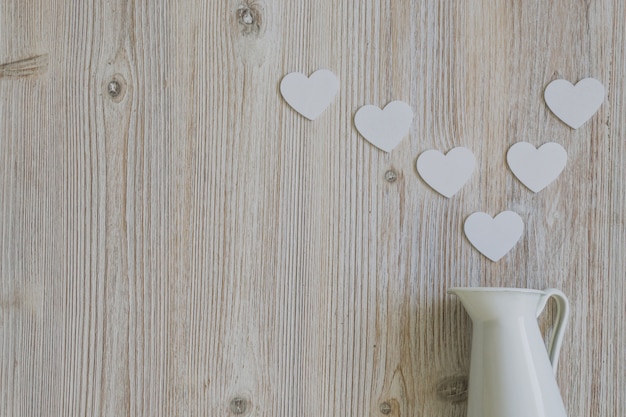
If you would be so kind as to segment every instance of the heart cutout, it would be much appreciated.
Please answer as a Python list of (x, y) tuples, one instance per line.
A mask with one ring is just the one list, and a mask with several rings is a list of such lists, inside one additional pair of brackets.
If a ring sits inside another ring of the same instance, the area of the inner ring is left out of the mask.
[(382, 110), (376, 106), (372, 105), (367, 105), (360, 108), (356, 113), (354, 119), (355, 126), (361, 135), (372, 144), (382, 150), (390, 153), (408, 133), (413, 119), (413, 112), (411, 108), (407, 103), (400, 101), (392, 101), (385, 106)]
[(499, 260), (513, 248), (522, 235), (524, 229), (524, 225), (523, 221), (519, 215), (512, 211), (503, 211), (494, 218), (483, 212), (478, 212), (474, 213), (467, 218), (464, 224), (464, 230), (468, 239), (475, 248), (489, 259), (495, 262)]
[(544, 96), (546, 103), (552, 112), (561, 120), (569, 126), (576, 130), (593, 116), (604, 102), (605, 94), (605, 89), (601, 82), (592, 78), (586, 78), (579, 81), (575, 86), (568, 81), (563, 79), (553, 80), (545, 89)]
[(286, 75), (282, 80), (280, 86), (280, 90), (281, 94), (287, 103), (295, 110), (303, 116), (310, 120), (315, 120), (330, 105), (337, 93), (339, 88), (339, 81), (336, 75), (330, 71), (325, 69), (321, 69), (314, 72), (310, 77), (298, 72), (294, 72)]
[(471, 150), (463, 147), (457, 147), (450, 150), (445, 156), (442, 152), (435, 150), (429, 150), (422, 153), (417, 160), (416, 166), (419, 174), (426, 183), (436, 191), (446, 197), (449, 198), (456, 194), (470, 178), (475, 166), (475, 158)]
[(510, 168), (514, 175), (527, 187), (531, 190), (536, 193), (543, 189), (557, 178), (566, 166), (567, 160), (567, 152), (560, 144), (552, 142), (543, 145), (537, 149), (532, 144), (525, 142), (520, 142), (513, 145), (507, 153), (507, 161)]

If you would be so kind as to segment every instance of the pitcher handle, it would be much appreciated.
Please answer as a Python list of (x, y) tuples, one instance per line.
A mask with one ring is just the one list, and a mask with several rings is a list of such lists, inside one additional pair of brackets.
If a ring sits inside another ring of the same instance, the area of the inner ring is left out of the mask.
[(565, 328), (568, 322), (569, 314), (569, 302), (564, 293), (557, 289), (550, 288), (543, 291), (545, 294), (541, 300), (538, 307), (537, 316), (542, 312), (546, 305), (549, 298), (552, 297), (555, 299), (557, 307), (557, 311), (553, 334), (549, 343), (548, 352), (553, 371), (556, 375), (560, 351), (562, 343)]

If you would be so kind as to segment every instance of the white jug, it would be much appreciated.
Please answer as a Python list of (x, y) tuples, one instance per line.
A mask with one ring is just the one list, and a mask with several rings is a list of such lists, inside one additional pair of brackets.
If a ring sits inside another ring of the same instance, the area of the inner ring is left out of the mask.
[[(512, 288), (452, 288), (448, 292), (458, 296), (473, 322), (473, 330), (468, 395), (468, 417), (568, 417), (555, 379), (563, 333), (569, 316), (569, 302), (560, 290), (548, 289), (544, 291)], [(552, 338), (547, 351), (536, 318), (542, 311), (550, 297), (554, 297), (557, 303), (557, 315)]]

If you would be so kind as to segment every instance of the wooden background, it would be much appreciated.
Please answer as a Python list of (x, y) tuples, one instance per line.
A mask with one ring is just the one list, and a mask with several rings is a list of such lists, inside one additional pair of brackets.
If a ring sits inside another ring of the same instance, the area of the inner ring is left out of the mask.
[[(558, 380), (570, 417), (620, 416), (626, 412), (625, 228), (626, 186), (626, 11), (623, 0), (441, 1), (437, 0), (259, 1), (2, 0), (0, 14), (0, 416), (465, 416), (471, 323), (458, 301), (444, 292), (451, 286), (559, 287), (571, 298), (572, 315), (562, 351)], [(568, 165), (558, 181), (534, 195), (516, 180), (506, 166), (505, 151), (517, 141), (562, 143), (568, 153)], [(555, 119), (543, 102), (543, 88), (555, 78), (575, 81), (590, 76), (603, 81), (608, 95), (600, 111), (578, 131)], [(278, 93), (280, 78), (290, 71), (311, 72), (319, 68), (333, 69), (342, 83), (337, 99), (315, 123), (290, 110)], [(410, 135), (389, 155), (368, 144), (353, 128), (354, 111), (367, 103), (381, 106), (394, 99), (407, 101), (416, 113)], [(525, 221), (524, 237), (505, 258), (494, 264), (475, 250), (462, 233), (463, 220), (475, 210), (496, 214), (515, 209)], [(448, 150), (467, 145), (477, 156), (477, 170), (459, 194), (448, 200), (436, 194), (416, 175), (415, 160), (426, 149)], [(119, 96), (111, 97), (107, 87), (112, 80), (120, 84)], [(554, 306), (541, 319), (547, 332)], [(398, 175), (394, 183), (384, 179), (390, 169)]]

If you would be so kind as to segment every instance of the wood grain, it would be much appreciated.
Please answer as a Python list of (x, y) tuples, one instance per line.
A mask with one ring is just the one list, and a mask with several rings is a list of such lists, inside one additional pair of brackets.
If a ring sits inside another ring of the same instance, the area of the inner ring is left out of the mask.
[[(559, 287), (570, 297), (573, 312), (562, 352), (558, 380), (570, 416), (613, 416), (626, 412), (625, 324), (626, 182), (626, 9), (621, 0), (492, 2), (412, 1), (285, 2), (273, 1), (82, 1), (6, 0), (0, 4), (0, 63), (23, 72), (0, 80), (0, 416), (332, 416), (465, 416), (471, 323), (457, 300), (444, 293), (451, 286)], [(608, 99), (591, 121), (575, 131), (558, 121), (542, 102), (544, 86), (557, 77), (574, 81), (591, 76), (604, 82)], [(502, 260), (494, 264), (473, 249), (461, 231), (464, 218), (476, 211), (516, 210), (527, 226), (521, 242)], [(568, 165), (557, 181), (536, 195), (515, 179), (504, 162), (507, 148), (521, 140), (538, 145), (554, 140), (568, 151)], [(426, 149), (447, 149), (467, 145), (477, 155), (477, 172), (458, 195), (448, 200), (434, 193), (415, 173), (415, 158)], [(283, 75), (294, 70), (309, 73), (321, 67), (333, 70), (342, 82), (337, 99), (315, 123), (296, 115), (281, 98), (277, 87)], [(353, 113), (364, 104), (383, 105), (395, 99), (407, 101), (416, 113), (410, 134), (390, 155), (373, 148), (353, 129)], [(24, 58), (48, 56), (46, 66), (18, 65)], [(113, 80), (120, 84), (121, 94), (111, 98), (106, 87)], [(550, 307), (540, 322), (547, 330), (553, 311)], [(384, 180), (388, 169), (398, 173), (395, 183)]]

